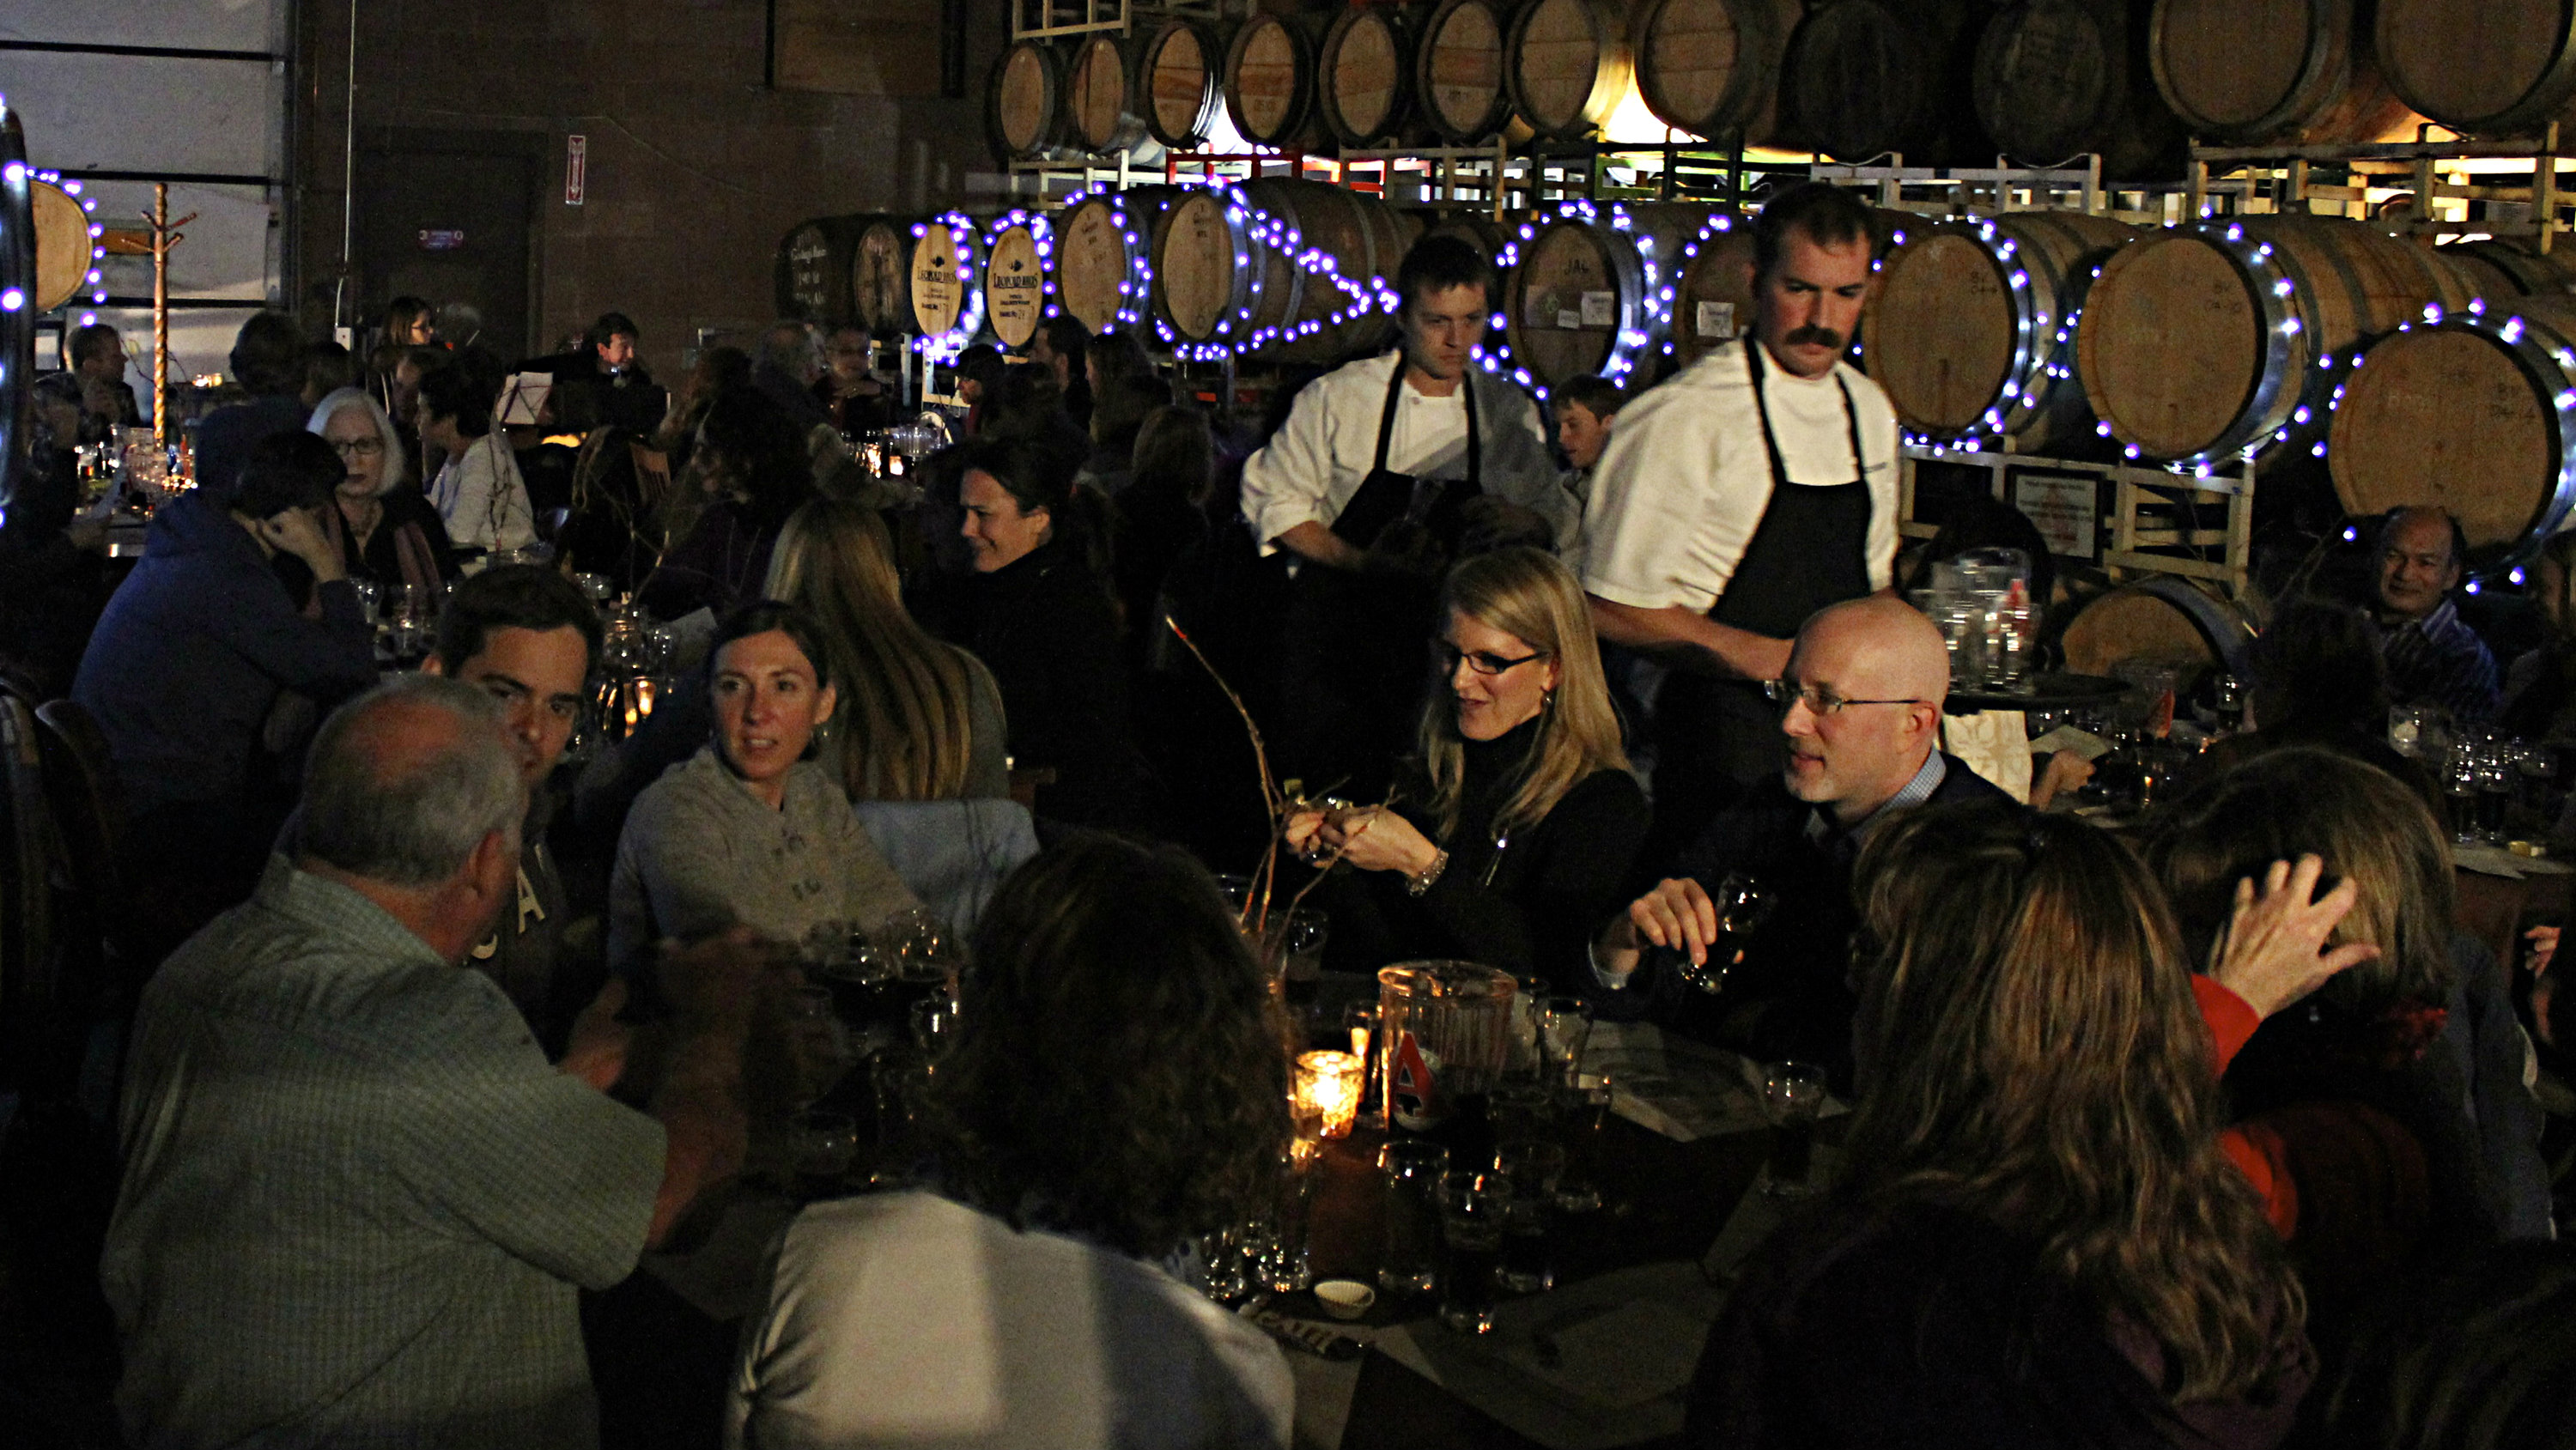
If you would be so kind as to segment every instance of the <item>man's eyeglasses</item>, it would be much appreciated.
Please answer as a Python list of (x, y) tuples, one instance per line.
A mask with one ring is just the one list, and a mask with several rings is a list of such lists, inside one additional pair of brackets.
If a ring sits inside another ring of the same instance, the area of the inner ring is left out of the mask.
[(1800, 686), (1785, 680), (1763, 681), (1763, 693), (1780, 713), (1785, 714), (1793, 704), (1803, 701), (1811, 713), (1821, 717), (1835, 715), (1848, 706), (1889, 704), (1923, 704), (1928, 702), (1917, 698), (1847, 699), (1822, 686)]
[(362, 438), (360, 439), (332, 441), (331, 446), (342, 458), (376, 456), (385, 450), (381, 438)]
[(1547, 657), (1544, 650), (1516, 658), (1509, 658), (1489, 652), (1462, 651), (1446, 641), (1434, 641), (1431, 647), (1432, 660), (1444, 676), (1453, 675), (1462, 659), (1474, 674), (1484, 677), (1495, 677), (1521, 665)]

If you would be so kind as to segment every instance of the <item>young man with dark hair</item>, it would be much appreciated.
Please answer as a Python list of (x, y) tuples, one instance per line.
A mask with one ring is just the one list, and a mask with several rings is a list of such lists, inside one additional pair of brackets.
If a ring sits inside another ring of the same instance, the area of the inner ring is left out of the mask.
[(308, 414), (300, 395), (304, 382), (304, 343), (292, 319), (282, 312), (259, 311), (242, 324), (228, 359), (235, 380), (251, 399), (217, 408), (199, 421), (194, 455), (197, 486), (221, 497), (230, 492), (253, 445), (273, 433), (302, 430)]
[(1045, 319), (1028, 346), (1030, 363), (1051, 370), (1068, 414), (1078, 425), (1087, 428), (1093, 404), (1093, 391), (1088, 379), (1085, 364), (1091, 333), (1082, 321), (1064, 312)]
[[(1562, 480), (1578, 514), (1589, 501), (1593, 471), (1608, 440), (1612, 421), (1625, 403), (1626, 395), (1617, 385), (1596, 375), (1581, 375), (1559, 385), (1551, 395), (1557, 431), (1557, 445), (1569, 466)], [(1578, 526), (1559, 542), (1559, 557), (1580, 576), (1583, 565), (1583, 543)]]
[(1897, 429), (1893, 410), (1876, 384), (1845, 360), (1872, 277), (1873, 247), (1867, 210), (1847, 192), (1811, 182), (1777, 195), (1755, 221), (1755, 331), (1738, 346), (1721, 347), (1630, 405), (1603, 452), (1586, 509), (1584, 581), (1604, 640), (1653, 653), (1672, 669), (1656, 704), (1655, 833), (1648, 859), (1686, 844), (1733, 797), (1780, 772), (1785, 747), (1762, 685), (1781, 676), (1799, 625), (1822, 607), (1891, 588), (1896, 541)]
[(1420, 641), (1431, 633), (1430, 598), (1436, 576), (1469, 536), (1553, 546), (1571, 527), (1573, 516), (1531, 397), (1472, 361), (1489, 319), (1490, 264), (1472, 246), (1455, 237), (1430, 236), (1415, 244), (1398, 269), (1400, 345), (1380, 356), (1349, 363), (1300, 391), (1285, 424), (1244, 467), (1241, 510), (1264, 554), (1287, 550), (1297, 571), (1284, 648), (1287, 768), (1318, 787), (1337, 780), (1357, 799), (1382, 786), (1410, 728), (1424, 672)]
[(481, 689), (501, 703), (504, 728), (529, 796), (514, 896), (504, 906), (491, 933), (467, 953), (467, 963), (493, 978), (510, 997), (550, 1055), (559, 1053), (579, 1009), (606, 979), (603, 962), (567, 960), (563, 942), (570, 906), (546, 836), (555, 801), (545, 787), (586, 709), (586, 685), (603, 633), (597, 613), (580, 589), (562, 574), (537, 565), (493, 567), (458, 584), (441, 613), (436, 651), (423, 669)]
[(101, 322), (77, 328), (69, 339), (70, 370), (78, 380), (83, 414), (81, 434), (84, 443), (109, 439), (116, 427), (138, 426), (142, 421), (133, 389), (123, 378), (130, 362), (117, 329)]

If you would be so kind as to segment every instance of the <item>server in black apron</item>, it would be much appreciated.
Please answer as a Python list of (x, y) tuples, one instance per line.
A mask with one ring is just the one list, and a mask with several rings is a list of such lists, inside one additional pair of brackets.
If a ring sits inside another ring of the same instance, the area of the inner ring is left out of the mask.
[(1601, 460), (1587, 511), (1585, 582), (1604, 639), (1652, 652), (1672, 667), (1654, 707), (1656, 853), (1676, 850), (1747, 787), (1779, 772), (1785, 757), (1776, 715), (1760, 688), (1782, 672), (1797, 627), (1818, 608), (1891, 587), (1895, 539), (1896, 433), (1893, 412), (1873, 382), (1841, 359), (1858, 325), (1873, 266), (1868, 213), (1850, 194), (1818, 183), (1776, 197), (1756, 221), (1755, 328), (1739, 347), (1719, 349), (1627, 408)]
[(1551, 545), (1575, 525), (1571, 499), (1560, 486), (1531, 398), (1473, 362), (1488, 319), (1490, 268), (1462, 239), (1435, 236), (1408, 251), (1397, 278), (1403, 341), (1399, 350), (1346, 365), (1307, 386), (1277, 434), (1244, 466), (1243, 513), (1265, 551), (1286, 551), (1296, 570), (1282, 641), (1282, 718), (1275, 764), (1313, 790), (1377, 800), (1405, 749), (1426, 672), (1424, 651), (1439, 576), (1460, 553), (1508, 541)]

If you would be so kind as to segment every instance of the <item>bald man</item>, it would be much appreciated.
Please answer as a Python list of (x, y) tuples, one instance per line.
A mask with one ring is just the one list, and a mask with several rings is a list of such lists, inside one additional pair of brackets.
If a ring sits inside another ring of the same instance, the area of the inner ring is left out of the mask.
[[(1937, 747), (1941, 707), (1948, 685), (1948, 656), (1940, 631), (1920, 613), (1891, 596), (1875, 595), (1825, 608), (1809, 618), (1796, 634), (1784, 676), (1768, 684), (1787, 758), (1780, 774), (1719, 815), (1666, 879), (1607, 926), (1593, 949), (1599, 1013), (1609, 1019), (1645, 1019), (1768, 1060), (1791, 1058), (1825, 1065), (1839, 1086), (1848, 1082), (1852, 998), (1846, 983), (1850, 933), (1858, 924), (1849, 893), (1852, 863), (1874, 829), (1898, 810), (1921, 804), (2001, 797), (2002, 793)], [(1733, 875), (1749, 875), (1776, 898), (1777, 906), (1748, 940), (1721, 942), (1713, 891)]]
[(2493, 656), (2477, 633), (2459, 618), (2452, 592), (2462, 582), (2465, 539), (2454, 518), (2439, 508), (2419, 507), (2392, 510), (2381, 529), (2376, 602), (2391, 701), (2400, 705), (2441, 705), (2461, 724), (2489, 721), (2499, 709), (2498, 669)]

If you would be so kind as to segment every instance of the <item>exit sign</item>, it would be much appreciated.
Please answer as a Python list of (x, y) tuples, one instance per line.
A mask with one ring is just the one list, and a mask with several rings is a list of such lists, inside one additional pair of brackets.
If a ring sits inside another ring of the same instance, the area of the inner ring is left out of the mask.
[(580, 206), (584, 204), (586, 187), (587, 151), (586, 135), (568, 133), (565, 178), (564, 204), (568, 206)]

